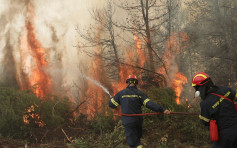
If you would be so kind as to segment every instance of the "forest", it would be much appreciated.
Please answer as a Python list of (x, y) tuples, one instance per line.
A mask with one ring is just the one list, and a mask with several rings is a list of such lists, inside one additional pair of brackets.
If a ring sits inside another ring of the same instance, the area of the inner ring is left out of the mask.
[[(153, 101), (178, 114), (163, 115), (163, 114), (144, 116), (143, 128), (144, 132), (141, 141), (144, 147), (155, 148), (208, 148), (212, 145), (209, 134), (209, 129), (201, 123), (199, 118), (201, 98), (194, 98), (195, 90), (192, 86), (192, 79), (195, 73), (204, 72), (208, 74), (216, 85), (227, 86), (235, 90), (237, 89), (237, 37), (237, 0), (97, 0), (70, 0), (58, 2), (57, 0), (26, 0), (22, 1), (6, 0), (0, 0), (0, 74), (0, 145), (4, 147), (42, 147), (49, 148), (53, 147), (84, 148), (128, 148), (125, 137), (120, 114), (108, 106), (109, 100), (117, 93), (127, 87), (126, 80), (128, 75), (135, 74), (139, 80), (138, 88), (146, 94)], [(143, 106), (142, 113), (154, 113)]]

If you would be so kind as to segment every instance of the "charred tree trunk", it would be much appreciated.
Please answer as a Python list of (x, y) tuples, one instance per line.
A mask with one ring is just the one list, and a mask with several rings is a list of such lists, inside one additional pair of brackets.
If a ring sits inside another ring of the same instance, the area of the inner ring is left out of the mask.
[(112, 16), (109, 17), (109, 23), (108, 21), (109, 25), (108, 30), (109, 30), (110, 36), (111, 46), (112, 46), (115, 58), (115, 60), (118, 72), (120, 71), (120, 67), (119, 62), (120, 62), (118, 54), (117, 46), (115, 42), (115, 38), (114, 31), (112, 23)]
[[(149, 19), (147, 18), (149, 18), (148, 14), (149, 16), (148, 0), (146, 0), (146, 3), (144, 7), (144, 5), (143, 0), (140, 1), (141, 5), (143, 18), (145, 24), (146, 30), (145, 28), (146, 32), (146, 38), (147, 36), (146, 42), (147, 50), (148, 48), (149, 60), (150, 70), (153, 71), (155, 71), (153, 56), (152, 45), (151, 41), (150, 28), (149, 23)], [(143, 8), (145, 7), (145, 9)]]

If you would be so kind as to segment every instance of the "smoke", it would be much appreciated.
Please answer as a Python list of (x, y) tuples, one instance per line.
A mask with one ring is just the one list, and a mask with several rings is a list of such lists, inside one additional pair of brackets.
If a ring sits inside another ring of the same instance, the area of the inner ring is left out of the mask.
[(16, 74), (16, 64), (14, 58), (14, 53), (16, 49), (16, 47), (18, 43), (18, 38), (20, 34), (21, 29), (23, 25), (22, 20), (23, 20), (24, 6), (15, 1), (11, 3), (11, 1), (3, 0), (0, 3), (0, 9), (1, 7), (0, 14), (0, 23), (1, 21), (0, 30), (0, 36), (1, 34), (0, 43), (0, 59), (1, 65), (0, 70), (1, 68), (1, 74), (0, 78), (2, 83), (7, 82), (7, 85), (14, 85), (15, 82), (16, 84), (15, 72)]
[(30, 23), (33, 33), (35, 33), (35, 39), (38, 44), (36, 48), (43, 48), (38, 52), (43, 55), (38, 59), (47, 62), (47, 66), (38, 68), (40, 71), (48, 75), (52, 81), (51, 88), (53, 93), (58, 94), (67, 94), (71, 95), (79, 92), (83, 79), (78, 74), (85, 69), (88, 62), (88, 58), (76, 46), (79, 41), (78, 39), (78, 35), (75, 29), (77, 25), (81, 26), (85, 26), (90, 23), (90, 15), (88, 10), (95, 6), (99, 7), (103, 5), (103, 1), (97, 2), (93, 0), (86, 1), (82, 0), (69, 0), (65, 1), (51, 0), (27, 0), (23, 1), (7, 0), (0, 0), (0, 36), (1, 34), (0, 43), (0, 60), (1, 64), (0, 69), (0, 81), (5, 84), (14, 86), (18, 85), (21, 89), (28, 89), (30, 81), (34, 77), (33, 73), (34, 67), (38, 66), (33, 51), (29, 45), (32, 39), (29, 35), (29, 31), (27, 27), (27, 23)]
[[(75, 28), (79, 25), (81, 31), (83, 31), (82, 27), (88, 28), (89, 24), (93, 24), (91, 16), (89, 12), (92, 8), (102, 8), (105, 4), (105, 0), (86, 0), (69, 0), (65, 1), (51, 0), (27, 0), (23, 1), (5, 0), (0, 0), (0, 55), (0, 60), (1, 64), (0, 69), (0, 81), (3, 83), (14, 86), (18, 86), (22, 89), (29, 89), (32, 85), (36, 84), (47, 89), (43, 90), (38, 90), (38, 93), (44, 92), (44, 94), (51, 93), (58, 95), (66, 95), (74, 99), (74, 102), (77, 103), (81, 95), (86, 92), (85, 82), (87, 78), (79, 75), (82, 73), (87, 73), (90, 69), (90, 65), (91, 59), (76, 47), (81, 41)], [(167, 57), (170, 57), (166, 63), (169, 67), (169, 78), (175, 79), (177, 71), (179, 71), (175, 56), (169, 54), (178, 54), (175, 48), (173, 53), (168, 53)], [(171, 39), (169, 47), (172, 50), (176, 39)], [(115, 13), (116, 19), (121, 19), (122, 16), (120, 10), (119, 13)], [(39, 79), (44, 79), (43, 83), (38, 83)], [(172, 86), (171, 82), (168, 86)], [(136, 45), (139, 46), (140, 42)], [(181, 47), (181, 45), (176, 46)]]

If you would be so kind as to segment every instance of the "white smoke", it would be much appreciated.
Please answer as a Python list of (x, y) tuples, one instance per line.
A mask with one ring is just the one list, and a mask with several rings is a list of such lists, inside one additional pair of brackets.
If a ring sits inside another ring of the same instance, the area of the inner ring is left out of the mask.
[[(84, 27), (91, 23), (91, 18), (89, 10), (95, 7), (100, 7), (104, 5), (104, 0), (66, 0), (62, 1), (54, 0), (27, 0), (23, 1), (7, 0), (0, 0), (0, 61), (1, 65), (0, 70), (0, 80), (3, 81), (5, 74), (11, 72), (14, 77), (21, 77), (22, 66), (25, 73), (30, 73), (29, 68), (32, 63), (31, 61), (31, 57), (25, 50), (26, 48), (23, 43), (26, 42), (25, 35), (26, 37), (26, 29), (25, 24), (27, 19), (31, 19), (36, 33), (36, 38), (47, 52), (47, 58), (48, 66), (45, 70), (51, 76), (54, 89), (59, 93), (65, 94), (60, 90), (66, 90), (76, 83), (79, 87), (82, 83), (82, 78), (78, 75), (83, 68), (84, 70), (89, 61), (86, 55), (75, 46), (80, 42), (77, 31), (75, 30), (76, 26), (82, 26)], [(28, 7), (31, 2), (34, 10), (33, 18), (29, 18), (29, 9)], [(10, 70), (6, 71), (6, 67), (12, 67)], [(12, 56), (7, 60), (6, 55)], [(8, 66), (12, 62), (14, 66)], [(73, 93), (80, 90), (76, 89)], [(10, 59), (11, 62), (5, 62)], [(24, 81), (20, 79), (17, 81)], [(25, 61), (22, 61), (23, 57)]]

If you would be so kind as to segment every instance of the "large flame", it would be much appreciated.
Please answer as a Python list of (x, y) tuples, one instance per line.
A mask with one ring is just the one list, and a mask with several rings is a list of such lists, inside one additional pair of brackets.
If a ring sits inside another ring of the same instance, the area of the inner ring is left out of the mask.
[(20, 85), (21, 89), (31, 89), (32, 87), (35, 89), (33, 89), (37, 96), (44, 97), (51, 92), (51, 81), (49, 76), (46, 72), (47, 64), (48, 64), (46, 60), (46, 52), (39, 41), (37, 40), (33, 22), (34, 13), (32, 4), (29, 4), (28, 9), (28, 17), (25, 24), (26, 30), (26, 34), (21, 36), (20, 43), (21, 68), (21, 72), (18, 72), (17, 76), (18, 84)]
[[(98, 82), (106, 82), (106, 78), (104, 70), (104, 67), (101, 54), (101, 48), (99, 44), (99, 41), (102, 29), (103, 29), (103, 22), (98, 26), (95, 38), (96, 44), (97, 42), (97, 46), (94, 50), (95, 56), (94, 55), (91, 65), (90, 63), (90, 68), (87, 75), (94, 80)], [(93, 118), (96, 112), (100, 112), (100, 108), (103, 102), (103, 95), (104, 93), (102, 89), (94, 84), (90, 81), (88, 79), (88, 88), (86, 92), (84, 100), (86, 101), (85, 106), (86, 110), (86, 114)], [(83, 111), (82, 112), (83, 114)]]
[[(164, 72), (164, 68), (159, 68), (158, 71), (166, 75), (167, 81), (172, 76), (169, 86), (175, 90), (176, 94), (176, 100), (177, 104), (180, 104), (180, 96), (182, 91), (183, 85), (187, 83), (187, 78), (183, 74), (179, 72), (178, 67), (175, 61), (175, 58), (178, 54), (181, 46), (184, 47), (182, 44), (186, 43), (188, 38), (184, 32), (179, 34), (175, 34), (171, 36), (169, 41), (167, 51), (166, 49), (162, 57), (166, 57), (165, 61), (168, 71), (172, 75), (168, 75)], [(90, 69), (87, 75), (94, 80), (98, 82), (103, 82), (103, 84), (109, 83), (113, 86), (108, 86), (109, 88), (113, 87), (113, 96), (122, 89), (126, 88), (127, 84), (125, 83), (126, 79), (129, 74), (133, 74), (137, 75), (137, 73), (141, 73), (142, 69), (138, 69), (128, 65), (124, 64), (119, 64), (119, 79), (111, 81), (111, 83), (107, 81), (105, 74), (104, 67), (102, 59), (102, 54), (99, 45), (95, 50), (96, 56), (91, 64)], [(142, 42), (138, 36), (135, 31), (134, 36), (135, 49), (130, 47), (130, 48), (125, 49), (124, 54), (124, 63), (127, 63), (131, 65), (143, 68), (147, 60), (145, 51), (142, 48)], [(87, 114), (93, 117), (95, 112), (99, 112), (101, 106), (105, 100), (103, 98), (104, 93), (102, 89), (88, 81), (88, 87), (85, 98), (87, 101)], [(98, 32), (96, 38), (99, 38), (101, 28), (99, 26)], [(138, 77), (142, 77), (139, 74)], [(175, 67), (171, 66), (175, 65)], [(179, 41), (176, 40), (179, 39)]]
[(26, 24), (27, 32), (28, 46), (32, 53), (32, 57), (34, 60), (36, 65), (33, 67), (32, 68), (32, 74), (30, 78), (29, 79), (30, 85), (32, 86), (36, 84), (37, 84), (37, 88), (35, 89), (35, 93), (39, 96), (45, 97), (50, 91), (51, 82), (49, 77), (47, 73), (45, 71), (47, 64), (45, 57), (46, 53), (44, 48), (42, 47), (40, 43), (36, 38), (34, 29), (32, 24), (29, 20)]
[[(105, 75), (104, 67), (101, 54), (101, 49), (98, 45), (94, 51), (96, 55), (93, 60), (90, 66), (90, 69), (87, 75), (94, 80), (98, 82), (103, 82), (103, 84), (101, 84), (107, 87), (113, 88), (113, 95), (123, 89), (126, 88), (127, 84), (125, 83), (128, 75), (133, 74), (137, 75), (136, 74), (137, 70), (136, 69), (132, 67), (127, 65), (119, 64), (119, 79), (109, 83)], [(100, 108), (104, 101), (106, 101), (102, 98), (104, 97), (104, 93), (102, 89), (89, 81), (88, 82), (88, 88), (85, 95), (86, 95), (85, 100), (87, 101), (86, 106), (86, 113), (92, 117), (94, 116), (95, 112), (100, 112)], [(126, 49), (125, 54), (125, 62), (130, 64), (136, 66), (143, 68), (145, 64), (146, 60), (145, 52), (142, 48), (142, 42), (136, 33), (134, 33), (134, 38), (136, 51), (134, 48)], [(97, 30), (96, 40), (99, 40), (100, 37), (101, 25)], [(111, 86), (107, 86), (110, 85), (111, 83)]]
[[(134, 50), (134, 48), (131, 48), (129, 51), (128, 48), (125, 52), (125, 62), (137, 67), (144, 68), (145, 63), (147, 59), (146, 56), (145, 50), (142, 47), (142, 42), (136, 32), (135, 30), (133, 35), (135, 43), (135, 49), (137, 50)], [(125, 88), (126, 88), (127, 84), (125, 83), (128, 76), (128, 75), (133, 74), (135, 74), (140, 80), (141, 76), (142, 75), (137, 75), (138, 71), (140, 73), (142, 73), (143, 70), (139, 70), (134, 68), (130, 66), (124, 65), (120, 65), (119, 78), (120, 79), (116, 82), (115, 82), (112, 84), (114, 89), (114, 94)]]
[[(126, 88), (127, 84), (125, 83), (128, 75), (133, 74), (135, 74), (135, 72), (133, 68), (129, 66), (124, 65), (120, 65), (119, 78), (119, 80), (115, 82), (112, 83), (113, 87), (114, 91), (113, 89), (114, 94), (125, 88)], [(129, 50), (126, 54), (125, 57), (126, 63), (133, 63), (133, 58), (130, 57), (134, 57), (134, 53), (133, 50)]]
[(188, 45), (189, 38), (187, 34), (185, 33), (174, 33), (169, 37), (169, 41), (167, 43), (167, 48), (164, 52), (162, 56), (163, 59), (165, 64), (165, 68), (163, 65), (158, 68), (157, 71), (159, 73), (163, 74), (166, 78), (168, 81), (168, 86), (174, 89), (176, 94), (176, 102), (177, 104), (181, 104), (180, 100), (180, 96), (183, 89), (183, 85), (187, 83), (187, 79), (185, 75), (179, 72), (179, 70), (178, 65), (176, 61), (176, 57), (179, 53), (180, 52), (180, 48), (186, 48)]
[[(103, 100), (103, 95), (104, 93), (102, 89), (94, 84), (92, 82), (88, 81), (88, 88), (86, 92), (86, 98), (83, 99), (86, 99), (86, 114), (91, 116), (93, 118), (96, 112), (97, 112), (101, 111), (99, 110), (102, 104)], [(89, 77), (91, 77), (95, 80), (100, 82), (101, 81), (103, 80), (103, 69), (102, 65), (103, 65), (101, 57), (97, 56), (96, 56), (91, 64), (89, 74), (88, 72)], [(99, 51), (99, 49), (96, 50)]]

